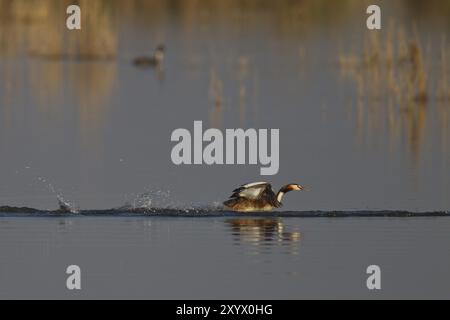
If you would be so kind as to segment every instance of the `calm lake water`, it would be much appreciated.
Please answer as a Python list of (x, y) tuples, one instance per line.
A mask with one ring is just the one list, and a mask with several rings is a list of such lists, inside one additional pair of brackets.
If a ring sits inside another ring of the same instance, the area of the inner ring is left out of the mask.
[[(358, 0), (330, 1), (115, 1), (111, 0), (79, 1), (83, 11), (82, 31), (68, 31), (65, 27), (65, 11), (68, 1), (44, 0), (38, 1), (0, 0), (0, 206), (20, 206), (51, 210), (57, 208), (59, 197), (74, 207), (88, 210), (120, 207), (127, 203), (133, 207), (211, 208), (225, 200), (236, 186), (251, 181), (269, 180), (276, 189), (287, 183), (301, 183), (311, 191), (286, 195), (283, 210), (294, 211), (317, 210), (405, 210), (411, 212), (449, 211), (450, 207), (450, 7), (446, 1), (374, 1), (382, 7), (383, 27), (381, 31), (366, 30), (366, 3)], [(90, 217), (18, 216), (7, 210), (0, 215), (0, 298), (450, 298), (449, 217), (363, 217), (355, 218), (245, 217), (223, 216), (195, 217), (144, 216)], [(260, 165), (176, 166), (171, 162), (171, 132), (179, 127), (193, 131), (193, 121), (202, 119), (204, 128), (275, 128), (280, 130), (280, 172), (275, 176), (259, 176)], [(138, 69), (130, 63), (136, 56), (151, 55), (158, 44), (165, 44), (166, 56), (162, 69)], [(82, 267), (83, 291), (73, 293), (65, 289), (65, 268), (72, 263)], [(382, 291), (370, 293), (366, 288), (366, 267), (375, 263), (382, 268)]]
[[(384, 298), (450, 298), (450, 251), (449, 218), (296, 218), (200, 217), (196, 218), (152, 217), (66, 218), (0, 218), (0, 298), (85, 298), (238, 299), (361, 298), (375, 299)], [(79, 265), (82, 273), (82, 291), (72, 292), (65, 288), (67, 265)], [(382, 273), (382, 290), (374, 292), (366, 288), (366, 267), (373, 264), (380, 265)]]

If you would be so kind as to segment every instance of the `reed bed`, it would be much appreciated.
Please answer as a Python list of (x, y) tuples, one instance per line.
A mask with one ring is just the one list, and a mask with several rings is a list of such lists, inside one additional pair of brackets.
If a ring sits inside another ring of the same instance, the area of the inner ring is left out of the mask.
[[(355, 84), (357, 100), (357, 118), (360, 141), (364, 130), (368, 136), (373, 137), (386, 131), (393, 149), (398, 147), (397, 142), (401, 141), (404, 132), (406, 134), (411, 152), (418, 158), (424, 140), (428, 114), (430, 109), (439, 104), (443, 108), (437, 112), (448, 113), (450, 95), (447, 42), (443, 39), (441, 48), (432, 47), (423, 43), (415, 27), (407, 31), (391, 22), (387, 30), (382, 32), (366, 32), (362, 46), (354, 51), (340, 54), (339, 59), (341, 74), (343, 78), (352, 80)], [(442, 123), (442, 132), (446, 131), (449, 122)]]

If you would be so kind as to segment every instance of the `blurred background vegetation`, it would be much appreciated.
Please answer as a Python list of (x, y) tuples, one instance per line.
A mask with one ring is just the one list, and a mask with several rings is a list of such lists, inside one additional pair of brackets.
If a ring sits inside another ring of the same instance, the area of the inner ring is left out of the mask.
[[(351, 0), (332, 1), (328, 0), (288, 0), (284, 1), (256, 0), (227, 1), (219, 0), (54, 0), (0, 0), (0, 44), (2, 54), (17, 54), (25, 49), (28, 54), (55, 57), (75, 56), (79, 58), (107, 58), (116, 56), (120, 30), (123, 25), (131, 22), (137, 25), (150, 27), (157, 26), (161, 28), (170, 21), (176, 21), (176, 26), (186, 34), (193, 30), (217, 24), (226, 24), (231, 30), (238, 29), (245, 30), (254, 25), (258, 25), (262, 22), (269, 28), (277, 31), (281, 36), (292, 37), (309, 32), (318, 26), (339, 24), (358, 15), (360, 20), (366, 17), (360, 14), (371, 1)], [(411, 22), (423, 19), (443, 19), (450, 27), (450, 1), (434, 0), (425, 1), (415, 0), (399, 0), (394, 2), (400, 14), (410, 17)], [(65, 29), (66, 9), (69, 4), (78, 4), (82, 9), (83, 33), (70, 33)], [(381, 5), (390, 1), (376, 1)]]
[[(0, 0), (0, 58), (7, 62), (19, 58), (26, 62), (34, 59), (83, 61), (88, 60), (117, 62), (132, 59), (128, 44), (138, 41), (146, 41), (152, 46), (171, 41), (169, 32), (175, 33), (186, 43), (185, 48), (190, 48), (195, 39), (204, 37), (217, 42), (227, 35), (239, 37), (243, 43), (252, 43), (253, 30), (265, 30), (272, 35), (269, 39), (279, 39), (275, 46), (291, 41), (298, 42), (298, 57), (305, 69), (314, 58), (298, 39), (313, 38), (326, 28), (336, 47), (328, 53), (330, 65), (338, 65), (342, 81), (349, 81), (356, 90), (354, 102), (358, 136), (363, 144), (364, 136), (373, 136), (386, 129), (393, 142), (398, 141), (405, 133), (412, 154), (419, 154), (426, 128), (425, 123), (431, 106), (435, 106), (441, 122), (443, 145), (447, 146), (450, 92), (449, 39), (447, 32), (450, 28), (450, 1), (435, 0), (423, 1), (419, 0), (375, 1), (382, 6), (383, 32), (371, 32), (365, 29), (365, 9), (372, 1), (350, 0), (288, 0), (284, 1), (254, 0), (230, 1), (212, 0)], [(50, 101), (62, 98), (64, 83), (68, 76), (75, 83), (78, 91), (81, 134), (89, 141), (91, 133), (100, 125), (108, 107), (108, 102), (116, 84), (117, 68), (115, 64), (65, 65), (58, 63), (44, 65), (32, 64), (28, 66), (32, 90), (40, 107), (47, 111), (57, 104)], [(209, 110), (211, 125), (220, 126), (223, 117), (224, 83), (215, 65), (209, 67), (210, 78), (209, 95), (213, 107)], [(7, 94), (2, 97), (6, 119), (11, 95), (25, 86), (26, 79), (12, 66), (4, 63), (1, 76)], [(70, 32), (65, 28), (66, 9), (69, 4), (78, 4), (82, 9), (82, 32)], [(239, 66), (237, 77), (242, 84), (253, 57), (239, 55), (236, 59)], [(361, 26), (358, 37), (354, 33), (336, 34), (341, 25), (348, 25), (350, 20)], [(240, 100), (238, 107), (242, 118), (245, 112), (243, 105), (244, 98), (250, 94), (248, 86), (241, 85), (239, 91)], [(183, 55), (194, 65), (200, 60), (192, 54), (193, 50), (184, 50)], [(426, 34), (420, 31), (420, 25), (430, 25)], [(137, 36), (136, 30), (149, 36)]]

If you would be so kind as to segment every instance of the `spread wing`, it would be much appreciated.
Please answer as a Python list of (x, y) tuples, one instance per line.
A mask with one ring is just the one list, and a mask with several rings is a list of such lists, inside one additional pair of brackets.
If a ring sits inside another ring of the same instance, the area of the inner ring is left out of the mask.
[(230, 198), (237, 198), (256, 199), (260, 197), (263, 193), (263, 192), (267, 190), (271, 190), (271, 184), (266, 182), (257, 182), (253, 183), (245, 184), (234, 190)]

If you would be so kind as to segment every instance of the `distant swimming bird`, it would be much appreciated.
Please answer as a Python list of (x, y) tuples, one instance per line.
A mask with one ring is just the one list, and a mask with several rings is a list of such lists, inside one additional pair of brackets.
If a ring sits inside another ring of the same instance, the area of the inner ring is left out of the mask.
[(141, 67), (148, 67), (146, 68), (154, 67), (158, 67), (162, 65), (164, 58), (165, 51), (165, 47), (163, 45), (159, 45), (152, 56), (144, 56), (138, 57), (133, 60), (133, 64), (136, 66)]
[(305, 189), (303, 187), (297, 184), (288, 184), (284, 186), (275, 194), (270, 183), (264, 182), (256, 182), (243, 185), (233, 191), (233, 192), (229, 199), (222, 204), (234, 211), (244, 212), (257, 211), (269, 211), (282, 206), (282, 199), (285, 193), (296, 190), (300, 191)]

